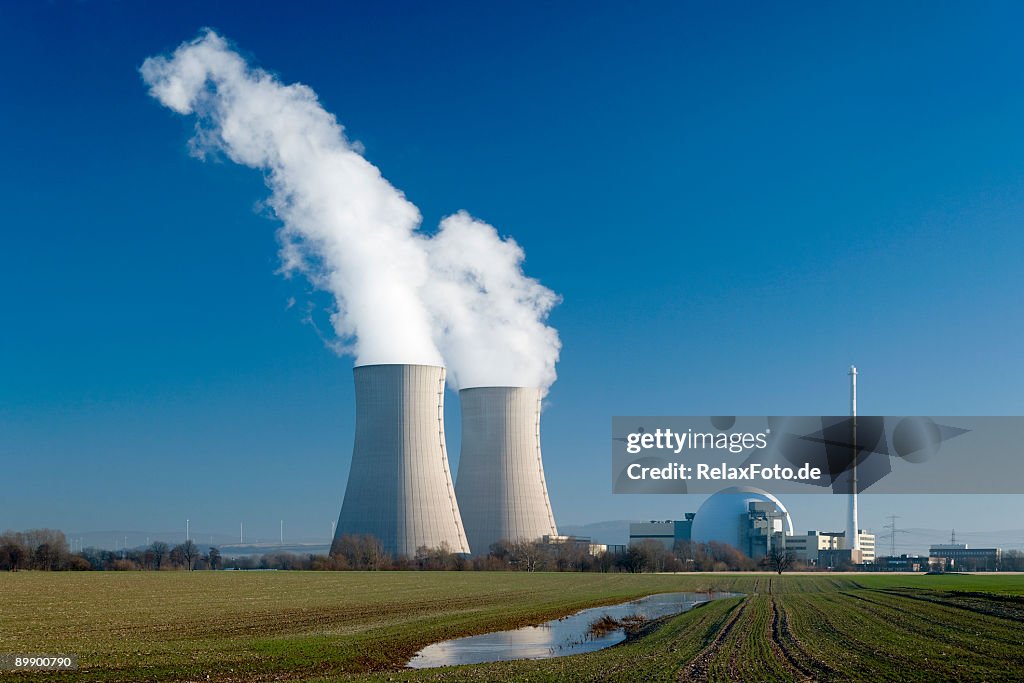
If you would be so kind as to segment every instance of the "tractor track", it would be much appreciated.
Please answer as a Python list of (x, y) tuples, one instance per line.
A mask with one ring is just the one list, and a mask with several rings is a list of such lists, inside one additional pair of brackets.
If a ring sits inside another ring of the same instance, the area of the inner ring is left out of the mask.
[[(732, 608), (731, 615), (711, 643), (701, 650), (687, 666), (680, 671), (677, 680), (682, 681), (709, 681), (710, 663), (722, 649), (723, 644), (730, 634), (735, 626), (743, 616), (750, 602), (750, 598), (746, 597), (738, 606)], [(732, 662), (730, 662), (730, 670), (732, 667)]]
[(773, 597), (771, 601), (772, 613), (771, 627), (772, 647), (776, 652), (794, 671), (794, 677), (807, 681), (836, 680), (842, 679), (840, 673), (811, 655), (792, 631), (788, 613)]

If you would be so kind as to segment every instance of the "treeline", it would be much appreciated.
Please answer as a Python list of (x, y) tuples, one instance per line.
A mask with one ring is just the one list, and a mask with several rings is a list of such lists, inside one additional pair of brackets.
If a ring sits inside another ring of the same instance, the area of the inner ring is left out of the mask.
[(48, 571), (65, 570), (87, 570), (92, 568), (74, 560), (63, 532), (50, 529), (37, 529), (21, 532), (7, 531), (0, 535), (0, 570), (16, 571), (20, 569), (31, 569)]
[[(788, 553), (776, 554), (759, 562), (750, 559), (733, 546), (722, 543), (679, 542), (672, 550), (654, 539), (634, 544), (621, 551), (590, 555), (588, 544), (571, 542), (556, 543), (503, 541), (493, 544), (486, 555), (467, 556), (453, 552), (446, 546), (436, 548), (420, 547), (412, 557), (388, 555), (379, 540), (371, 536), (341, 536), (334, 542), (328, 555), (273, 552), (261, 555), (224, 558), (216, 546), (204, 551), (190, 540), (176, 546), (157, 541), (142, 549), (115, 551), (90, 548), (72, 554), (63, 532), (49, 528), (21, 532), (7, 531), (0, 535), (0, 570), (87, 571), (262, 569), (266, 570), (369, 571), (461, 571), (660, 572), (773, 570), (777, 571), (813, 569), (797, 561)], [(1004, 553), (1000, 569), (1004, 571), (1024, 571), (1024, 551), (1010, 550)]]
[(12, 571), (25, 570), (60, 571), (110, 571), (180, 569), (184, 570), (203, 569), (223, 569), (222, 555), (217, 547), (211, 547), (205, 553), (191, 540), (174, 546), (157, 540), (145, 549), (113, 551), (89, 547), (72, 554), (63, 531), (48, 529), (37, 529), (21, 532), (7, 531), (0, 535), (0, 570)]
[(619, 552), (606, 552), (591, 556), (588, 544), (568, 542), (545, 543), (540, 541), (500, 542), (491, 545), (486, 555), (467, 556), (452, 552), (445, 544), (438, 548), (420, 547), (412, 557), (403, 556), (393, 557), (385, 552), (379, 540), (371, 536), (343, 536), (335, 541), (328, 556), (279, 553), (230, 559), (225, 562), (225, 568), (254, 569), (396, 571), (416, 570), (437, 571), (524, 571), (629, 572), (740, 571), (766, 568), (766, 564), (753, 561), (732, 546), (714, 542), (706, 544), (684, 542), (671, 550), (659, 542), (651, 540), (632, 545)]
[(0, 570), (93, 571), (241, 569), (403, 571), (513, 571), (650, 572), (747, 570), (758, 566), (733, 547), (722, 544), (681, 543), (673, 552), (654, 540), (633, 545), (621, 552), (591, 555), (587, 543), (501, 542), (491, 545), (488, 554), (468, 557), (443, 545), (438, 548), (420, 547), (412, 557), (393, 557), (386, 552), (379, 540), (371, 536), (342, 536), (334, 542), (328, 555), (273, 552), (261, 555), (224, 558), (218, 548), (211, 547), (204, 551), (190, 540), (176, 546), (157, 541), (142, 549), (106, 550), (89, 547), (72, 554), (63, 532), (49, 528), (20, 532), (7, 531), (0, 536)]
[(570, 544), (546, 544), (538, 542), (503, 542), (492, 545), (489, 554), (469, 557), (454, 552), (446, 545), (436, 548), (420, 547), (412, 557), (402, 555), (394, 557), (385, 552), (380, 541), (371, 536), (343, 536), (333, 544), (329, 555), (300, 555), (282, 552), (232, 558), (225, 561), (225, 568), (236, 569), (320, 570), (333, 571), (545, 571), (625, 571), (618, 563), (619, 556), (614, 554), (590, 556), (585, 547)]

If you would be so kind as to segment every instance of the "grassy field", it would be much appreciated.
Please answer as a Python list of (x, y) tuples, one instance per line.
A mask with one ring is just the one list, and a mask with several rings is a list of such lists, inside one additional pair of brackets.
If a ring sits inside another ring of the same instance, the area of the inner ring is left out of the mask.
[[(73, 674), (3, 674), (2, 680), (166, 681), (171, 680), (444, 680), (448, 681), (543, 680), (878, 680), (1024, 680), (1024, 576), (750, 575), (627, 575), (621, 574), (212, 572), (44, 573), (0, 574), (0, 653), (77, 653), (81, 668)], [(414, 671), (401, 668), (413, 653), (426, 644), (453, 637), (535, 623), (581, 609), (658, 592), (712, 589), (745, 593), (744, 597), (718, 600), (654, 626), (633, 641), (598, 652), (558, 659)]]

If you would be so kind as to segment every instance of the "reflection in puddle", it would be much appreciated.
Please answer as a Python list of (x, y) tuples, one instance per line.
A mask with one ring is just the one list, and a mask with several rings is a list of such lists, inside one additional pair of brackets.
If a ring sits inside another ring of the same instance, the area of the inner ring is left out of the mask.
[(412, 668), (420, 668), (523, 659), (543, 659), (595, 651), (621, 642), (627, 637), (620, 627), (600, 634), (591, 633), (591, 624), (605, 615), (620, 621), (626, 617), (637, 616), (650, 620), (687, 611), (697, 605), (718, 598), (739, 596), (737, 593), (711, 592), (703, 593), (679, 592), (654, 595), (621, 604), (587, 609), (572, 615), (534, 626), (455, 639), (430, 645), (419, 652), (407, 665)]

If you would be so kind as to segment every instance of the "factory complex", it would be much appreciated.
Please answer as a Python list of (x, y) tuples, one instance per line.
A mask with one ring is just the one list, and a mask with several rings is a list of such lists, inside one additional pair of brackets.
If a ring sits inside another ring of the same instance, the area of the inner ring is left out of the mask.
[(851, 548), (844, 531), (834, 532), (815, 530), (796, 535), (790, 514), (782, 502), (774, 495), (753, 487), (730, 487), (710, 496), (695, 513), (687, 513), (682, 520), (653, 521), (630, 524), (630, 545), (655, 540), (671, 550), (678, 548), (680, 543), (726, 544), (735, 548), (751, 559), (760, 560), (778, 551), (790, 553), (794, 559), (808, 566), (835, 567), (875, 562), (875, 535), (865, 530), (858, 530), (858, 548)]
[[(423, 548), (442, 548), (459, 555), (486, 555), (497, 542), (532, 542), (573, 545), (592, 555), (624, 551), (624, 547), (593, 543), (590, 539), (559, 534), (548, 495), (540, 444), (541, 389), (528, 387), (496, 386), (463, 388), (459, 393), (461, 413), (461, 455), (456, 479), (450, 471), (444, 426), (445, 367), (431, 365), (381, 364), (355, 367), (356, 427), (351, 467), (334, 540), (353, 536), (374, 537), (387, 555), (412, 557)], [(696, 512), (686, 513), (683, 519), (630, 523), (629, 546), (656, 543), (677, 554), (697, 543), (706, 547), (729, 546), (754, 562), (777, 560), (780, 556), (797, 565), (820, 569), (855, 568), (878, 571), (917, 571), (998, 570), (1002, 553), (999, 548), (973, 548), (954, 542), (932, 546), (928, 556), (909, 555), (878, 557), (875, 534), (858, 526), (857, 456), (855, 452), (850, 468), (852, 484), (847, 500), (847, 528), (840, 531), (812, 529), (797, 534), (788, 509), (776, 495), (752, 486), (729, 486), (708, 497)], [(856, 369), (851, 366), (851, 414), (856, 421)]]

